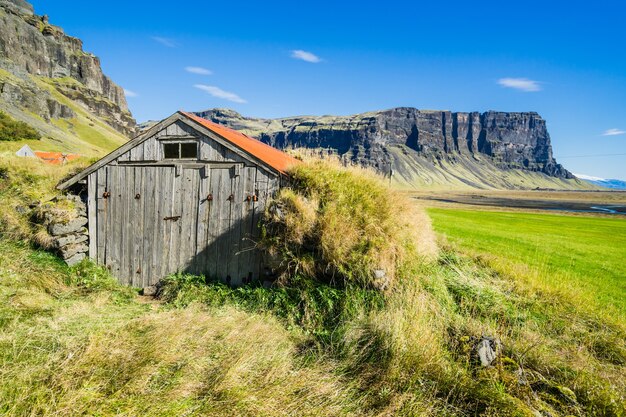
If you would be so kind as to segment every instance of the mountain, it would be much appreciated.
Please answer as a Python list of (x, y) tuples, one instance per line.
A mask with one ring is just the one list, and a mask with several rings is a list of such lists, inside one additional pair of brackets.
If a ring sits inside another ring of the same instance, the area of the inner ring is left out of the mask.
[(40, 148), (96, 155), (102, 154), (124, 142), (134, 133), (136, 124), (128, 108), (123, 89), (111, 81), (102, 71), (99, 59), (91, 53), (83, 51), (81, 40), (65, 34), (62, 28), (49, 23), (48, 17), (35, 14), (32, 5), (23, 0), (0, 0), (0, 109), (14, 119), (25, 122), (40, 132), (43, 138), (32, 145)]
[(576, 178), (553, 158), (551, 142), (545, 121), (535, 112), (514, 113), (490, 111), (483, 113), (474, 112), (470, 113), (424, 110), (403, 107), (348, 116), (306, 116), (269, 119), (245, 117), (230, 109), (213, 109), (197, 112), (199, 116), (243, 132), (273, 146), (283, 149), (310, 148), (316, 152), (335, 154), (347, 163), (354, 163), (373, 167), (383, 174), (391, 174), (392, 181), (407, 188), (416, 186), (472, 188), (517, 189), (588, 189), (594, 186)]
[(617, 179), (607, 179), (580, 174), (573, 174), (578, 178), (585, 181), (598, 186), (607, 188), (615, 190), (626, 190), (626, 181)]

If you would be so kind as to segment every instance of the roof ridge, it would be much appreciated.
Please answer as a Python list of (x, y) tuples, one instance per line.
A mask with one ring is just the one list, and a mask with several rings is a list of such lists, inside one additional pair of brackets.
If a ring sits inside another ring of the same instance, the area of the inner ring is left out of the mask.
[[(201, 117), (192, 113), (180, 110), (180, 113), (214, 132), (238, 147), (269, 165), (280, 172), (284, 174), (289, 166), (300, 162), (295, 158), (276, 148), (257, 139), (231, 128)], [(252, 149), (259, 146), (264, 149)], [(236, 137), (228, 137), (233, 134)], [(237, 143), (241, 140), (244, 142)]]

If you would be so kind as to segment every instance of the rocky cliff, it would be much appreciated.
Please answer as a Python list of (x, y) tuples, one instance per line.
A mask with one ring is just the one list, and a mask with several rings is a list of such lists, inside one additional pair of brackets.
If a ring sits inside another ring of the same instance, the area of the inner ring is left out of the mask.
[[(135, 129), (135, 122), (128, 109), (123, 89), (104, 75), (97, 57), (83, 50), (81, 39), (66, 35), (62, 29), (49, 23), (47, 16), (39, 16), (35, 14), (32, 6), (24, 0), (0, 0), (0, 109), (9, 112), (16, 118), (24, 119), (33, 114), (47, 122), (63, 119), (69, 121), (76, 119), (81, 110), (85, 110), (89, 115), (99, 119), (125, 136), (132, 135)], [(46, 124), (34, 121), (35, 127), (47, 134)]]
[[(572, 179), (573, 175), (553, 159), (550, 137), (545, 121), (535, 112), (514, 113), (490, 111), (483, 113), (468, 113), (444, 111), (426, 111), (413, 108), (396, 108), (388, 110), (348, 116), (292, 117), (277, 119), (246, 118), (229, 109), (214, 109), (196, 113), (202, 117), (231, 127), (279, 148), (309, 148), (322, 149), (335, 153), (344, 160), (374, 167), (384, 173), (394, 172), (411, 182), (411, 178), (425, 169), (430, 170), (448, 165), (472, 172), (479, 177), (484, 177), (485, 166), (493, 174), (493, 169), (532, 172), (556, 179)], [(458, 173), (460, 182), (491, 183), (495, 181), (478, 178), (473, 181), (464, 173)], [(448, 171), (448, 175), (455, 175), (453, 169)]]

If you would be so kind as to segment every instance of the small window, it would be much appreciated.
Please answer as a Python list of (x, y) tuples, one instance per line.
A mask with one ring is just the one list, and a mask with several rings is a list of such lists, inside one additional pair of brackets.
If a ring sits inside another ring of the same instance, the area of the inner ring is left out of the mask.
[(197, 143), (193, 142), (178, 142), (176, 143), (164, 143), (163, 145), (164, 159), (197, 159), (198, 147)]
[(181, 143), (180, 146), (180, 157), (183, 158), (197, 158), (197, 144), (195, 143)]

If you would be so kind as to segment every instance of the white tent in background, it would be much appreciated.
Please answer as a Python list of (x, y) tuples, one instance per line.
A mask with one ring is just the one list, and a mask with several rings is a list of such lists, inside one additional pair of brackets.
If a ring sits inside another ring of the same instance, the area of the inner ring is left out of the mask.
[(25, 145), (16, 152), (16, 155), (22, 157), (36, 157), (35, 153), (33, 151), (28, 145)]

